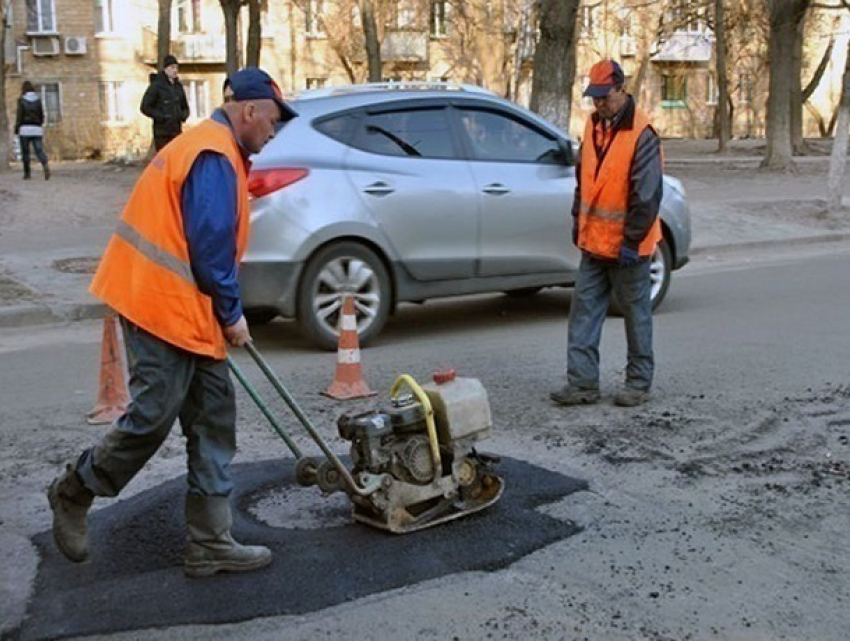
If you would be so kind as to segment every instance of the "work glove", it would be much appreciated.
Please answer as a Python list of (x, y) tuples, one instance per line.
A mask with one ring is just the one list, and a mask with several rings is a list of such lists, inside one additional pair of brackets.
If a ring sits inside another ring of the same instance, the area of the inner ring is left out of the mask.
[(621, 267), (632, 267), (640, 263), (641, 257), (637, 251), (626, 246), (621, 246), (618, 255), (618, 265)]

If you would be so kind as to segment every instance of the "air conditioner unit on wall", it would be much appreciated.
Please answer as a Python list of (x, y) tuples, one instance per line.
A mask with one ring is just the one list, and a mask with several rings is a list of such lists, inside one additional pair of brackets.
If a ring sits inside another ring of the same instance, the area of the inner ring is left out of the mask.
[(64, 50), (66, 55), (84, 55), (87, 50), (86, 38), (82, 36), (69, 36), (65, 38), (64, 45)]
[(33, 56), (54, 56), (59, 54), (60, 50), (60, 45), (59, 38), (54, 36), (34, 36), (31, 43), (32, 49), (31, 48)]

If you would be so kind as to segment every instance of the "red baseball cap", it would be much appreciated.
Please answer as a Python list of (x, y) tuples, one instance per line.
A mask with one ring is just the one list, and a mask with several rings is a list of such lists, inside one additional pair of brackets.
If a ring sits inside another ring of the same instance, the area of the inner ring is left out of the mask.
[(600, 98), (606, 97), (613, 87), (623, 85), (625, 81), (625, 76), (623, 71), (619, 64), (613, 60), (608, 59), (598, 62), (591, 67), (590, 74), (590, 81), (588, 87), (584, 90), (583, 95), (591, 97)]

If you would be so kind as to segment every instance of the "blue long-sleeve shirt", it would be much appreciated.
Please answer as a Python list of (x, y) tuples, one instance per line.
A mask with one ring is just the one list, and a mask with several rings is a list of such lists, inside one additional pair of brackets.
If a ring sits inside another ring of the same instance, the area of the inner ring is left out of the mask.
[[(187, 240), (191, 267), (198, 287), (201, 292), (211, 297), (216, 318), (223, 328), (236, 323), (243, 314), (237, 274), (238, 269), (236, 254), (238, 198), (236, 173), (225, 155), (206, 150), (197, 156), (182, 188), (182, 209), (184, 232)], [(227, 116), (218, 109), (211, 118), (230, 127)], [(243, 155), (247, 158), (248, 152), (243, 149)]]

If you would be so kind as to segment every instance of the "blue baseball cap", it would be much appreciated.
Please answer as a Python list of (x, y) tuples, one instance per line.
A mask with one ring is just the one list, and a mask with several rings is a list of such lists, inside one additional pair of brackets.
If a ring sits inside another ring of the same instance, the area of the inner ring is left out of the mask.
[(256, 67), (247, 67), (238, 71), (229, 77), (229, 84), (233, 92), (233, 101), (242, 101), (269, 99), (274, 101), (279, 108), (281, 116), (281, 122), (285, 122), (297, 117), (298, 113), (285, 103), (280, 88), (266, 72)]

